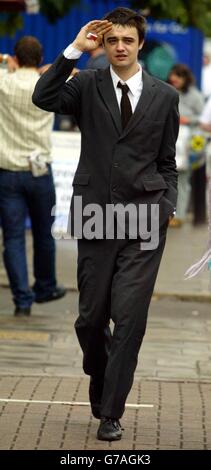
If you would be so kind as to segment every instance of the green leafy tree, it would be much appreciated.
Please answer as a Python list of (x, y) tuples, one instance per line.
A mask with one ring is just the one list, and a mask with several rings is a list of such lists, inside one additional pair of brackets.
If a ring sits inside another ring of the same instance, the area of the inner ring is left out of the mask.
[[(211, 36), (211, 0), (130, 0), (131, 7), (134, 7), (146, 12), (156, 19), (170, 19), (175, 20), (185, 26), (193, 26), (200, 29), (206, 36)], [(68, 13), (73, 6), (81, 3), (80, 0), (40, 0), (40, 9), (43, 14), (46, 15), (50, 22), (54, 22), (59, 18)], [(115, 2), (117, 5), (121, 4), (120, 0)]]
[(185, 26), (193, 26), (199, 29), (207, 36), (211, 37), (211, 0), (131, 0), (130, 2), (132, 7), (140, 9), (141, 11), (154, 18), (159, 19), (170, 19), (175, 20)]
[[(211, 37), (211, 0), (130, 0), (131, 7), (138, 9), (147, 16), (148, 15), (156, 19), (170, 19), (175, 20), (185, 26), (193, 26), (200, 29), (205, 35)], [(54, 23), (60, 18), (64, 16), (76, 5), (81, 5), (81, 0), (39, 0), (40, 6), (40, 11), (48, 18), (49, 22)], [(6, 33), (13, 34), (23, 26), (22, 16), (18, 13), (8, 13), (7, 16), (0, 14), (0, 35), (5, 35)], [(116, 1), (117, 6), (122, 4), (120, 1)]]
[(23, 17), (18, 13), (12, 13), (2, 12), (4, 13), (0, 13), (0, 36), (4, 36), (8, 34), (8, 35), (12, 37), (17, 32), (15, 31), (23, 29), (24, 24), (23, 19)]
[(60, 18), (64, 16), (69, 12), (71, 8), (77, 4), (80, 4), (80, 0), (39, 0), (40, 6), (40, 12), (44, 14), (48, 18), (49, 22), (53, 23), (57, 21)]
[[(78, 4), (80, 4), (80, 0), (39, 0), (40, 8), (40, 12), (45, 15), (50, 23), (55, 23), (58, 19), (63, 17), (68, 14), (72, 7)], [(14, 36), (17, 30), (23, 28), (24, 24), (22, 15), (17, 12), (8, 13), (6, 10), (2, 13), (0, 13), (0, 35), (3, 36), (7, 34)]]

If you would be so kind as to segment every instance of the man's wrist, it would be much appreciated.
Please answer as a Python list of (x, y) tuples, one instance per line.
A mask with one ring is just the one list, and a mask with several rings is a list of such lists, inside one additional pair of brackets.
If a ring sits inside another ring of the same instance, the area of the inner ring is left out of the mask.
[(72, 46), (73, 48), (79, 52), (83, 53), (84, 51), (76, 41), (73, 41)]
[(84, 51), (82, 51), (78, 49), (74, 46), (74, 43), (72, 43), (64, 50), (63, 54), (65, 58), (74, 60), (79, 59), (83, 52)]

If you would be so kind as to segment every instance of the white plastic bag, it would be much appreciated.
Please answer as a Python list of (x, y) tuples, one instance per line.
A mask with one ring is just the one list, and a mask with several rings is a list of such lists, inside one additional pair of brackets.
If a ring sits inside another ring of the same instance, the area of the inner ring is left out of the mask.
[(176, 160), (177, 168), (179, 171), (183, 171), (188, 170), (189, 166), (189, 159), (188, 161), (189, 153), (190, 141), (191, 131), (188, 125), (180, 125), (178, 139), (177, 138), (176, 149)]

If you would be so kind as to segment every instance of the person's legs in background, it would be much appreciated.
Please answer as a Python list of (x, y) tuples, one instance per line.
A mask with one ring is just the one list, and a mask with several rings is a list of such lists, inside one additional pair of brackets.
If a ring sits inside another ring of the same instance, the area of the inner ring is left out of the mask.
[(25, 240), (25, 224), (27, 209), (25, 198), (21, 182), (21, 176), (22, 172), (15, 172), (3, 170), (0, 170), (0, 211), (3, 236), (3, 242), (4, 246), (3, 257), (6, 270), (9, 279), (10, 285), (13, 295), (13, 300), (16, 306), (15, 315), (29, 315), (31, 305), (34, 299), (34, 295), (32, 291), (29, 287), (28, 280)]
[(172, 227), (180, 227), (185, 221), (187, 214), (191, 191), (190, 174), (190, 170), (185, 170), (183, 171), (179, 171), (178, 176), (178, 195), (176, 213), (175, 217), (171, 220), (170, 225)]
[(58, 299), (64, 296), (66, 292), (65, 288), (57, 286), (56, 273), (56, 256), (55, 241), (51, 232), (51, 228), (55, 218), (51, 215), (52, 209), (56, 203), (55, 189), (51, 169), (49, 166), (49, 173), (43, 176), (35, 177), (30, 174), (26, 182), (27, 203), (31, 220), (32, 228), (34, 255), (34, 272), (35, 282), (33, 288), (35, 295), (35, 301), (39, 303), (45, 302)]

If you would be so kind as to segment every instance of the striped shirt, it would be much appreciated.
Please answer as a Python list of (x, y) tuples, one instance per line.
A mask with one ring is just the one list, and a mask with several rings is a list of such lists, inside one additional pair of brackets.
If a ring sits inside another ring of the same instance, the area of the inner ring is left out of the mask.
[(51, 159), (51, 133), (53, 125), (54, 115), (38, 108), (32, 103), (32, 95), (35, 86), (39, 78), (39, 74), (35, 69), (22, 67), (13, 73), (9, 73), (6, 69), (0, 68), (0, 168), (13, 171), (25, 171), (29, 170), (29, 165), (28, 158), (32, 152), (36, 150), (44, 161), (50, 163)]

